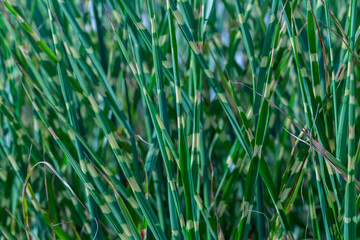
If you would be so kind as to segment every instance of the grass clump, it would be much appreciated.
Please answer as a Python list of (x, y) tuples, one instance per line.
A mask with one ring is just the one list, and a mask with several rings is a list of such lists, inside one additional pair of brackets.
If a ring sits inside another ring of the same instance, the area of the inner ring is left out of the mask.
[(301, 1), (257, 0), (193, 0), (185, 1), (133, 0), (70, 1), (56, 0), (0, 0), (0, 217), (0, 239), (293, 239), (355, 239), (359, 237), (359, 152), (359, 87), (356, 80), (360, 77), (359, 37), (360, 33), (357, 0), (341, 2), (332, 0)]

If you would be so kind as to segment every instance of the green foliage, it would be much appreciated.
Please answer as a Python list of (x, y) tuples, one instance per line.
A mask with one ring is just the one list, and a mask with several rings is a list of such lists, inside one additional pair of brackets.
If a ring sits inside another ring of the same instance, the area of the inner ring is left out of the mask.
[(360, 237), (359, 211), (360, 171), (359, 167), (360, 143), (359, 87), (360, 71), (360, 20), (357, 0), (340, 1), (330, 0), (299, 1), (277, 0), (178, 0), (97, 0), (0, 0), (0, 217), (0, 239), (308, 239), (356, 239)]

